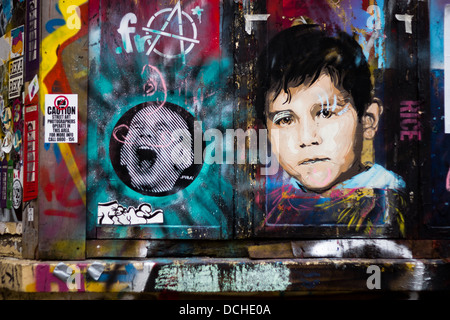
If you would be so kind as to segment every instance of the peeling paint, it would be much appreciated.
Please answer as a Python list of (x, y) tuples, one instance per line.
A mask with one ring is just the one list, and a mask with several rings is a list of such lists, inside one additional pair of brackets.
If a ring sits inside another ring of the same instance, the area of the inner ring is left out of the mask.
[(289, 277), (290, 273), (289, 269), (283, 264), (261, 264), (253, 265), (241, 264), (231, 265), (229, 272), (225, 273), (219, 269), (217, 265), (203, 265), (199, 266), (183, 265), (170, 265), (162, 266), (159, 272), (156, 280), (155, 289), (160, 290), (170, 290), (184, 292), (254, 292), (277, 291), (282, 291), (286, 290), (290, 283)]
[(284, 265), (280, 263), (278, 264), (259, 264), (253, 265), (239, 264), (234, 266), (230, 272), (228, 280), (223, 285), (223, 291), (250, 292), (279, 291), (285, 291), (290, 284), (290, 270)]
[(202, 265), (198, 266), (182, 265), (166, 265), (161, 267), (156, 280), (155, 289), (158, 290), (168, 290), (186, 292), (220, 292), (220, 281), (219, 270), (216, 265)]
[(399, 244), (392, 240), (384, 239), (345, 239), (341, 240), (327, 240), (317, 241), (317, 244), (312, 243), (311, 245), (298, 248), (294, 245), (294, 255), (301, 257), (327, 257), (334, 258), (357, 257), (364, 256), (364, 253), (369, 252), (373, 256), (381, 258), (400, 258), (409, 259), (413, 258), (412, 253), (406, 246)]

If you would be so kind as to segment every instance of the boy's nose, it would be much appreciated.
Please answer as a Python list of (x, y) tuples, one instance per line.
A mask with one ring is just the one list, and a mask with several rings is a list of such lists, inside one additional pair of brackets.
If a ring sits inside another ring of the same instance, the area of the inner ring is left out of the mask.
[(153, 139), (155, 136), (156, 135), (152, 132), (147, 131), (145, 132), (140, 132), (140, 137), (144, 139)]
[(298, 145), (302, 148), (315, 145), (319, 145), (322, 141), (318, 134), (317, 125), (313, 118), (308, 117), (304, 117), (299, 123), (298, 134)]
[(149, 145), (153, 145), (159, 143), (161, 139), (161, 137), (160, 139), (161, 133), (157, 134), (159, 133), (154, 131), (148, 130), (145, 131), (140, 133), (140, 137), (142, 140), (143, 141)]
[(156, 130), (148, 130), (146, 131), (141, 133), (140, 137), (143, 142), (149, 146), (161, 148), (169, 145), (173, 142), (171, 138), (170, 134), (168, 131)]

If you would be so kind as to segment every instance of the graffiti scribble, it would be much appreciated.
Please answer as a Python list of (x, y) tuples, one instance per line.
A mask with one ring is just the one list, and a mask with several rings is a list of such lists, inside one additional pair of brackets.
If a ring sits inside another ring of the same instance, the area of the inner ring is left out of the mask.
[(148, 224), (163, 223), (163, 210), (161, 209), (152, 210), (152, 206), (146, 203), (140, 205), (137, 209), (131, 206), (131, 207), (126, 208), (119, 204), (117, 200), (98, 204), (98, 212), (97, 223), (103, 225), (131, 225)]

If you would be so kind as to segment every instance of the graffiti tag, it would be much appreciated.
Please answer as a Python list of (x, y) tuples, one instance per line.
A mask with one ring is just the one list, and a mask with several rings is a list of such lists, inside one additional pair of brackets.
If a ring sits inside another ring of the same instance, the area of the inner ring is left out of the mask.
[(421, 140), (421, 126), (419, 120), (421, 114), (418, 101), (402, 101), (399, 103), (403, 106), (400, 109), (400, 113), (401, 121), (400, 125), (401, 129), (400, 138), (401, 140), (405, 140), (405, 136), (409, 140)]
[[(195, 44), (201, 43), (197, 38), (197, 27), (192, 17), (181, 9), (180, 1), (172, 8), (165, 8), (155, 13), (148, 21), (147, 25), (141, 29), (146, 33), (143, 37), (136, 35), (134, 39), (137, 51), (142, 53), (146, 42), (149, 46), (145, 54), (149, 55), (153, 52), (160, 56), (167, 58), (172, 58), (183, 57), (192, 50)], [(121, 20), (118, 32), (121, 36), (123, 45), (125, 52), (129, 53), (133, 52), (130, 34), (135, 33), (137, 29), (129, 24), (137, 24), (137, 16), (133, 13), (127, 13)], [(169, 38), (179, 41), (179, 45), (180, 53), (174, 54), (158, 50), (155, 46), (162, 38)], [(178, 28), (177, 33), (168, 29), (169, 23), (174, 19), (178, 19)], [(190, 36), (187, 35), (184, 24), (190, 28)], [(122, 53), (122, 48), (118, 47), (115, 53)], [(201, 14), (200, 8), (196, 8), (195, 14)], [(163, 25), (157, 26), (158, 22)], [(167, 19), (164, 17), (168, 13)]]
[(149, 204), (141, 204), (138, 208), (130, 207), (126, 208), (121, 205), (116, 200), (110, 202), (98, 204), (98, 212), (97, 223), (103, 225), (131, 225), (148, 224), (163, 223), (163, 210), (161, 209), (152, 210), (152, 206)]

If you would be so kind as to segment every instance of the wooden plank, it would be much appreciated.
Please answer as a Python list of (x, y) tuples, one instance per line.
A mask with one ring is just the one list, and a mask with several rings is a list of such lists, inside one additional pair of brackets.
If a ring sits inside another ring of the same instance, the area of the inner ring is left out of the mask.
[[(385, 81), (384, 109), (385, 115), (384, 135), (386, 152), (387, 168), (403, 177), (409, 192), (409, 203), (408, 210), (405, 214), (407, 234), (409, 238), (417, 238), (420, 225), (417, 223), (422, 214), (421, 189), (423, 185), (421, 176), (425, 174), (422, 170), (425, 149), (422, 139), (428, 136), (424, 131), (423, 123), (426, 117), (421, 115), (429, 113), (429, 47), (425, 45), (429, 39), (428, 10), (428, 4), (420, 1), (408, 1), (402, 0), (396, 1), (389, 0), (385, 1), (386, 14), (386, 56), (387, 64), (384, 77)], [(412, 105), (420, 116), (416, 127), (405, 125), (405, 116), (408, 112), (401, 112)], [(411, 21), (404, 20), (407, 15), (415, 16)], [(423, 81), (428, 82), (423, 87)]]
[(143, 240), (88, 240), (86, 243), (86, 258), (110, 258), (121, 257), (128, 258), (132, 257), (137, 258), (143, 258), (147, 257), (147, 246), (149, 245), (149, 241)]
[[(7, 289), (19, 292), (125, 292), (148, 293), (154, 292), (191, 293), (254, 293), (295, 292), (316, 293), (339, 292), (422, 292), (450, 290), (450, 285), (447, 279), (450, 271), (450, 262), (440, 259), (280, 259), (252, 260), (248, 259), (182, 258), (160, 258), (133, 260), (38, 261), (6, 258), (0, 260), (0, 289)], [(76, 271), (75, 279), (79, 279), (72, 288), (68, 287), (69, 274), (55, 272), (56, 266), (62, 264)]]
[(197, 239), (221, 239), (222, 231), (219, 226), (192, 226), (186, 225), (178, 226), (174, 225), (164, 226), (155, 225), (137, 226), (126, 226), (122, 225), (112, 226), (100, 226), (96, 228), (97, 239), (111, 239), (120, 238), (124, 235), (129, 239), (156, 239), (161, 238), (161, 233), (165, 239), (184, 239), (188, 240)]
[(295, 258), (291, 242), (286, 242), (284, 243), (279, 243), (260, 245), (255, 245), (248, 248), (249, 257), (253, 259), (276, 258), (280, 259), (287, 258)]
[(296, 241), (274, 244), (265, 244), (249, 247), (249, 257), (254, 259), (281, 258), (287, 258), (291, 257), (302, 258), (357, 258), (380, 259), (405, 259), (418, 258), (425, 259), (446, 258), (450, 258), (450, 241), (446, 240), (400, 240), (378, 239), (331, 239), (329, 240), (312, 240)]
[(176, 240), (107, 240), (99, 239), (97, 240), (87, 240), (86, 248), (87, 252), (86, 254), (87, 258), (121, 258), (170, 257), (188, 257), (197, 256), (220, 257), (248, 257), (248, 248), (257, 244), (255, 241), (225, 241), (203, 240), (192, 240), (188, 241)]
[(275, 240), (267, 241), (242, 240), (230, 241), (198, 240), (185, 241), (181, 240), (98, 240), (88, 240), (86, 246), (86, 258), (139, 258), (162, 257), (191, 257), (238, 258), (265, 259), (278, 259), (301, 258), (309, 259), (316, 258), (354, 258), (377, 259), (440, 259), (450, 258), (450, 240), (397, 240), (375, 239), (343, 239), (288, 241), (282, 242)]

